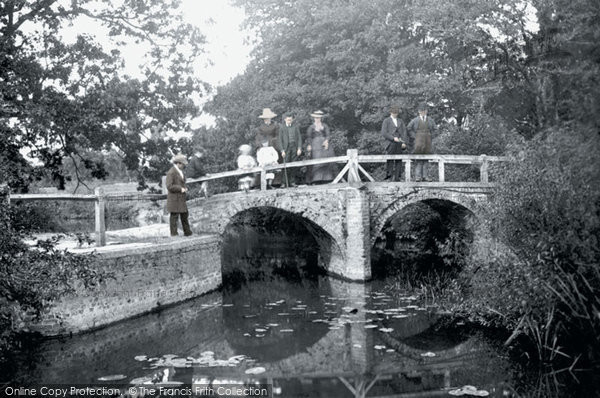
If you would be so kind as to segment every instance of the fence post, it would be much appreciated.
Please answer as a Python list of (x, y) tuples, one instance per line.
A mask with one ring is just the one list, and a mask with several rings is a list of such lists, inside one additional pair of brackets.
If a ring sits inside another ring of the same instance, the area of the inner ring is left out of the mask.
[(485, 154), (484, 154), (480, 156), (481, 161), (480, 172), (480, 181), (484, 183), (488, 183), (488, 166), (489, 166), (487, 158)]
[(405, 161), (404, 159), (405, 173), (405, 180), (406, 182), (410, 182), (411, 180), (411, 163), (412, 163), (411, 159), (406, 159)]
[(442, 158), (440, 158), (438, 162), (438, 170), (439, 182), (445, 182), (445, 166), (444, 162)]
[(347, 152), (349, 169), (348, 170), (348, 183), (353, 184), (360, 183), (361, 181), (359, 174), (358, 165), (358, 149), (348, 149)]
[(106, 244), (106, 240), (105, 213), (105, 199), (103, 193), (102, 187), (96, 187), (94, 191), (96, 196), (95, 205), (95, 224), (96, 246), (103, 246)]
[(161, 192), (166, 195), (168, 192), (168, 190), (166, 184), (166, 175), (163, 175), (161, 178)]
[(265, 171), (264, 166), (261, 171), (260, 178), (260, 183), (261, 191), (265, 191), (267, 188), (266, 169)]

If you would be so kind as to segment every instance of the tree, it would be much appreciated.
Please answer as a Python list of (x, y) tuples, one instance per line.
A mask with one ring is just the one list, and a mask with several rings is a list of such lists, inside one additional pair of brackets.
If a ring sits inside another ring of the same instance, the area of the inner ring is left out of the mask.
[[(86, 157), (86, 152), (116, 150), (130, 170), (137, 170), (142, 183), (148, 178), (155, 178), (166, 166), (170, 148), (178, 150), (176, 141), (163, 138), (166, 132), (189, 130), (188, 120), (199, 112), (191, 95), (205, 92), (208, 87), (193, 76), (193, 63), (202, 53), (204, 38), (197, 29), (183, 22), (178, 0), (160, 2), (149, 0), (124, 0), (116, 4), (112, 1), (8, 0), (0, 4), (0, 128), (2, 132), (0, 164), (7, 166), (1, 169), (3, 176), (14, 188), (25, 190), (28, 184), (42, 173), (49, 173), (60, 187), (64, 187), (66, 175), (60, 170), (64, 158), (71, 158), (74, 165), (83, 164), (94, 177), (101, 178), (107, 174), (104, 159)], [(142, 78), (135, 78), (124, 74), (121, 47), (132, 41), (148, 48), (147, 59)], [(72, 23), (95, 24), (105, 29), (114, 46), (109, 49), (97, 42), (95, 37), (80, 33), (72, 44), (62, 38), (62, 29)], [(26, 157), (36, 159), (41, 167), (33, 167)], [(75, 175), (81, 174), (76, 166)]]
[(374, 153), (381, 150), (376, 140), (380, 125), (391, 103), (398, 103), (403, 110), (401, 117), (406, 119), (414, 115), (417, 103), (426, 99), (433, 107), (432, 113), (440, 120), (455, 120), (459, 128), (470, 113), (475, 114), (502, 90), (502, 81), (520, 73), (520, 57), (523, 45), (518, 36), (524, 32), (522, 9), (501, 0), (482, 2), (470, 0), (443, 2), (429, 0), (417, 1), (333, 1), (325, 3), (314, 0), (304, 0), (292, 3), (273, 0), (237, 0), (237, 4), (244, 7), (248, 16), (247, 24), (255, 29), (258, 37), (253, 59), (244, 74), (220, 89), (205, 109), (218, 117), (216, 131), (224, 137), (218, 149), (229, 159), (235, 146), (252, 139), (252, 132), (261, 108), (270, 107), (280, 114), (286, 111), (297, 112), (301, 125), (309, 124), (309, 111), (321, 108), (329, 114), (327, 121), (333, 128), (334, 139), (346, 146), (333, 149), (342, 154), (347, 147), (360, 146), (363, 151)]

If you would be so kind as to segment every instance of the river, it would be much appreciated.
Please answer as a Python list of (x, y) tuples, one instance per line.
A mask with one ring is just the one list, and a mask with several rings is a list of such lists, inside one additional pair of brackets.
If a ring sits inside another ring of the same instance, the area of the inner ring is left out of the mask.
[(224, 279), (231, 281), (220, 290), (195, 299), (88, 333), (58, 339), (30, 340), (3, 372), (4, 379), (18, 385), (53, 383), (103, 384), (115, 381), (150, 385), (157, 382), (212, 387), (239, 383), (269, 385), (269, 396), (302, 397), (419, 397), (460, 395), (506, 397), (535, 396), (540, 387), (533, 382), (523, 385), (523, 374), (499, 344), (482, 333), (449, 323), (434, 305), (419, 301), (412, 293), (394, 290), (391, 278), (384, 278), (364, 284), (345, 282), (314, 271), (316, 255), (309, 237), (290, 239), (280, 234), (239, 231), (230, 234), (223, 249)]

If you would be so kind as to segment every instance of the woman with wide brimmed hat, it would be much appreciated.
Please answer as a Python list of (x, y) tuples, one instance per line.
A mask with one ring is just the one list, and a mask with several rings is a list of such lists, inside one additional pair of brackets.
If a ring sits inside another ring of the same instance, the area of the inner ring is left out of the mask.
[[(307, 129), (307, 143), (308, 141), (307, 151), (312, 159), (331, 157), (335, 156), (329, 141), (330, 139), (330, 131), (328, 126), (321, 121), (325, 115), (323, 111), (318, 110), (310, 114), (313, 119), (313, 124)], [(335, 176), (335, 171), (332, 164), (310, 166), (307, 173), (307, 183), (326, 183), (332, 181)]]

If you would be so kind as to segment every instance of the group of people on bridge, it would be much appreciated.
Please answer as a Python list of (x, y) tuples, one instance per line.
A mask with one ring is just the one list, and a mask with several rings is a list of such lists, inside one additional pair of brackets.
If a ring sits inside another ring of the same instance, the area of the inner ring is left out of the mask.
[[(277, 115), (269, 108), (264, 108), (259, 118), (263, 120), (256, 132), (254, 147), (256, 154), (256, 159), (251, 155), (253, 147), (247, 144), (240, 146), (237, 164), (239, 169), (250, 169), (254, 167), (293, 162), (299, 159), (303, 152), (303, 142), (299, 127), (294, 122), (294, 115), (290, 113), (283, 114), (283, 123), (277, 124), (273, 120)], [(433, 119), (427, 115), (427, 104), (421, 103), (418, 107), (418, 115), (406, 125), (398, 117), (400, 109), (397, 105), (390, 106), (390, 116), (383, 121), (381, 129), (382, 137), (387, 141), (386, 154), (430, 154), (432, 150), (432, 137), (437, 128)], [(330, 140), (330, 129), (322, 120), (325, 115), (320, 109), (310, 114), (314, 122), (306, 129), (306, 155), (310, 160), (335, 156)], [(306, 184), (317, 184), (330, 182), (335, 178), (336, 172), (334, 164), (308, 166), (305, 180)], [(268, 187), (276, 186), (293, 187), (297, 185), (297, 168), (284, 168), (283, 173), (268, 173)], [(389, 160), (386, 167), (386, 180), (400, 181), (403, 169), (401, 160)], [(416, 160), (415, 165), (415, 181), (430, 181), (428, 170), (428, 160)], [(258, 184), (257, 178), (245, 177), (240, 180), (239, 187), (246, 190)]]
[[(272, 120), (277, 116), (270, 108), (264, 108), (259, 118), (263, 120), (256, 130), (254, 146), (246, 144), (240, 146), (237, 161), (238, 168), (243, 170), (283, 163), (289, 163), (298, 160), (303, 153), (303, 142), (299, 127), (294, 121), (294, 115), (290, 113), (283, 114), (283, 123), (277, 123)], [(421, 103), (418, 107), (418, 115), (406, 125), (398, 116), (400, 112), (399, 106), (393, 104), (389, 110), (390, 116), (384, 119), (381, 129), (382, 137), (387, 141), (386, 154), (430, 154), (432, 150), (432, 138), (437, 128), (433, 119), (427, 115), (427, 104)], [(189, 226), (186, 202), (187, 189), (183, 170), (189, 161), (183, 154), (177, 154), (172, 161), (174, 165), (167, 174), (166, 182), (167, 190), (167, 209), (170, 213), (170, 232), (172, 236), (177, 235), (177, 219), (180, 218), (185, 236), (193, 234)], [(329, 127), (322, 121), (325, 115), (323, 111), (317, 110), (310, 114), (313, 121), (306, 131), (306, 154), (310, 160), (335, 156), (330, 140), (331, 134)], [(305, 183), (310, 184), (328, 183), (333, 180), (336, 174), (335, 165), (331, 163), (308, 166)], [(278, 186), (291, 187), (297, 186), (297, 168), (284, 168), (284, 173), (267, 173), (268, 187)], [(403, 169), (401, 160), (388, 160), (386, 167), (386, 180), (400, 181)], [(427, 160), (415, 160), (415, 181), (430, 181)], [(192, 179), (203, 175), (201, 162), (202, 152), (195, 154), (191, 161)], [(239, 188), (244, 191), (258, 185), (258, 176), (239, 179)], [(254, 148), (256, 155), (256, 159), (251, 155)]]

